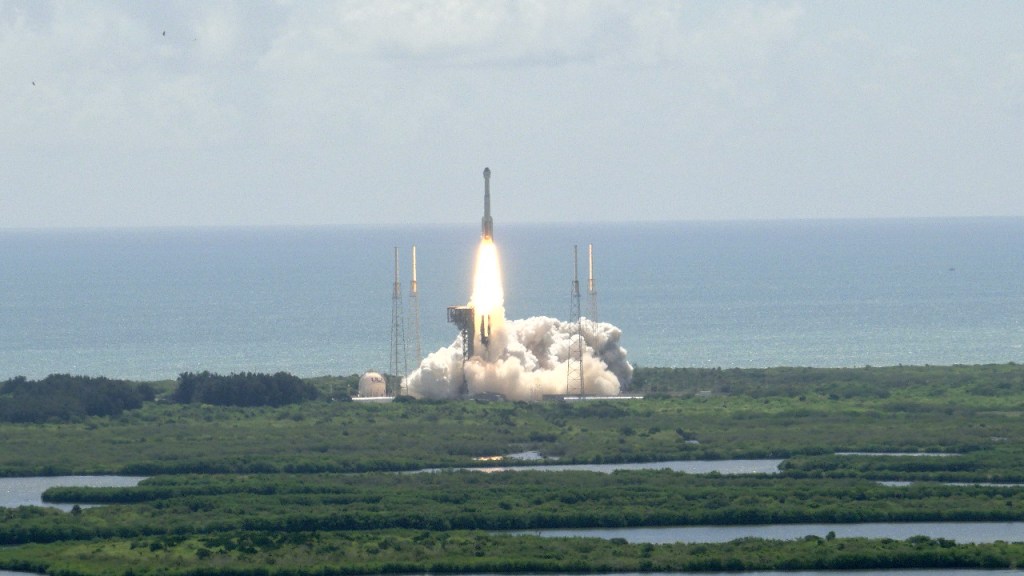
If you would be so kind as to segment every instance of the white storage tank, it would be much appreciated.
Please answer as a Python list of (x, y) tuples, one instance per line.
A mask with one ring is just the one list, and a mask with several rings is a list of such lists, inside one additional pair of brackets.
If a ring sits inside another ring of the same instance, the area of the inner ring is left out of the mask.
[(374, 372), (367, 372), (360, 378), (358, 386), (358, 394), (360, 398), (383, 397), (387, 395), (385, 378), (381, 374)]

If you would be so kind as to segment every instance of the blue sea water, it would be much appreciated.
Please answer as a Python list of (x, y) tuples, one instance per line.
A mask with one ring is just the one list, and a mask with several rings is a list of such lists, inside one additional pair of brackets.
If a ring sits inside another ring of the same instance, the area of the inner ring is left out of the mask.
[[(500, 225), (494, 230), (504, 271), (507, 317), (544, 315), (565, 318), (569, 315), (573, 244), (578, 244), (583, 313), (588, 314), (586, 246), (594, 244), (598, 319), (620, 326), (632, 362), (645, 366), (765, 367), (1024, 362), (1024, 218), (954, 219)], [(389, 358), (394, 246), (399, 247), (403, 294), (408, 293), (412, 244), (417, 246), (420, 319), (423, 354), (451, 344), (457, 334), (446, 321), (446, 306), (467, 302), (478, 229), (468, 226), (76, 230), (0, 230), (0, 378), (66, 373), (140, 379), (174, 378), (182, 371), (288, 371), (303, 376), (387, 370)], [(410, 368), (416, 363), (411, 301), (402, 298)]]

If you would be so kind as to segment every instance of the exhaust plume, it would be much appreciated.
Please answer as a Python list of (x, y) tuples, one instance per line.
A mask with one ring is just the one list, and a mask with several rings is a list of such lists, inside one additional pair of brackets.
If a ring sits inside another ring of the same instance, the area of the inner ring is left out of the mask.
[[(500, 328), (495, 324), (490, 345), (465, 361), (464, 370), (461, 339), (457, 339), (452, 345), (429, 354), (407, 378), (408, 392), (414, 397), (428, 399), (457, 398), (464, 375), (470, 395), (485, 393), (499, 394), (510, 400), (540, 400), (544, 394), (566, 395), (569, 348), (576, 329), (574, 324), (547, 317), (534, 317), (525, 319), (505, 321)], [(621, 331), (614, 325), (583, 320), (581, 324), (585, 345), (583, 353), (583, 376), (586, 395), (618, 395), (623, 385), (631, 380), (633, 370), (626, 358), (627, 351), (620, 345)], [(499, 349), (498, 342), (505, 344)]]

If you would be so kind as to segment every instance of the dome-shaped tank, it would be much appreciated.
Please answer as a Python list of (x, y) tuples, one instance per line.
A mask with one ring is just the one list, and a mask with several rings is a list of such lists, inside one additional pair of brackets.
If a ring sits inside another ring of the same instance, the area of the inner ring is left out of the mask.
[(367, 372), (359, 379), (358, 390), (359, 397), (365, 398), (372, 397), (381, 397), (386, 396), (386, 383), (385, 379), (381, 374), (374, 372)]

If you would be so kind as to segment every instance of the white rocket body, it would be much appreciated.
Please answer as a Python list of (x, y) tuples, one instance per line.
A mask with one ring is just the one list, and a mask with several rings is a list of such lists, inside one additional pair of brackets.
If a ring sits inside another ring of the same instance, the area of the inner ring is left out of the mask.
[(484, 215), (482, 219), (482, 236), (485, 238), (492, 238), (493, 234), (493, 221), (490, 212), (490, 197), (489, 184), (490, 172), (489, 168), (485, 168), (483, 173), (485, 183), (484, 206)]

